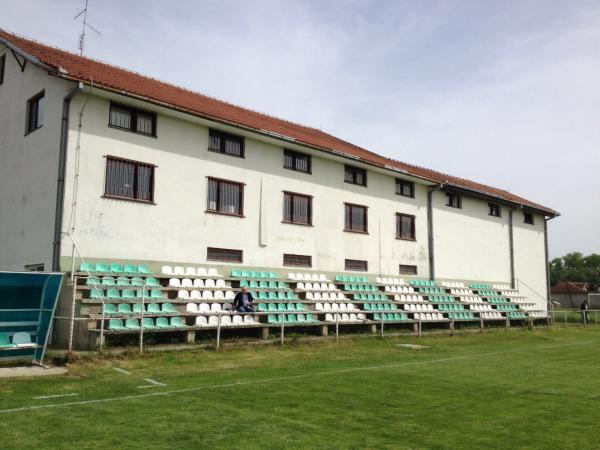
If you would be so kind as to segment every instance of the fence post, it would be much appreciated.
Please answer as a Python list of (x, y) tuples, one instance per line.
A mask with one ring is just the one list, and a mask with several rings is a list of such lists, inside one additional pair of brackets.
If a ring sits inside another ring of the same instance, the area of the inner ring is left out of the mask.
[(383, 315), (382, 313), (381, 326), (381, 331), (380, 329), (381, 333), (381, 338), (385, 337), (384, 336), (384, 322)]
[(338, 314), (336, 314), (336, 342), (339, 342), (339, 321), (340, 315)]
[(216, 346), (216, 351), (219, 351), (220, 347), (220, 341), (221, 323), (221, 312), (219, 312), (218, 315), (217, 337)]
[(140, 317), (140, 333), (139, 350), (140, 354), (143, 354), (143, 348), (144, 326), (144, 316), (145, 294), (145, 287), (146, 283), (144, 279), (144, 286), (142, 290), (141, 310)]
[(422, 337), (422, 323), (421, 319), (419, 319), (418, 326), (418, 336), (421, 337)]
[(283, 314), (281, 314), (281, 330), (280, 343), (282, 347), (284, 345), (284, 341), (285, 323), (285, 315)]
[(452, 318), (450, 324), (451, 336), (454, 336), (455, 326), (455, 322), (454, 318)]
[(564, 322), (565, 324), (565, 328), (568, 327), (568, 314), (566, 310), (564, 312), (565, 318)]

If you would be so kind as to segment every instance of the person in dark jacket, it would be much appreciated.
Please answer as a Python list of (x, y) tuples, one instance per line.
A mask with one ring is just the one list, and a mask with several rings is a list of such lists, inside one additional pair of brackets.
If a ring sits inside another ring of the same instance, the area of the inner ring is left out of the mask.
[(247, 287), (242, 287), (241, 291), (237, 293), (234, 299), (234, 309), (238, 312), (244, 313), (245, 312), (254, 312), (253, 301), (254, 300)]
[(589, 322), (589, 318), (588, 314), (589, 304), (588, 299), (585, 299), (580, 306), (580, 308), (582, 316), (582, 320), (584, 324), (590, 323)]

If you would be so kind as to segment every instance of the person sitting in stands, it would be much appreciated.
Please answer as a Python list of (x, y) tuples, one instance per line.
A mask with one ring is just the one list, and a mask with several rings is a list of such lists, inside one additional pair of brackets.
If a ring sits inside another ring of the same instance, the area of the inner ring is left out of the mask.
[(253, 299), (252, 295), (248, 291), (248, 287), (242, 287), (241, 292), (237, 293), (234, 299), (234, 307), (236, 311), (241, 313), (248, 312), (254, 312), (253, 303)]

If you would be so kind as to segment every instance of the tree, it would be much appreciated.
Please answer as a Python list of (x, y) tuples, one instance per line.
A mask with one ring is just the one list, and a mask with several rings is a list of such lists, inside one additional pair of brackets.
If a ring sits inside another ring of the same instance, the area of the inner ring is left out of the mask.
[(592, 254), (585, 256), (579, 252), (572, 252), (562, 257), (553, 259), (550, 263), (550, 277), (551, 285), (554, 286), (560, 282), (564, 281), (581, 282), (586, 282), (590, 283), (594, 286), (600, 285), (600, 254)]

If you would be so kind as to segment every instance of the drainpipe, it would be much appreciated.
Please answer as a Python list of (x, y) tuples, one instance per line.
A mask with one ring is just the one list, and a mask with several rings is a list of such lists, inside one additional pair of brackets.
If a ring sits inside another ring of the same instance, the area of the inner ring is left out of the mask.
[(69, 119), (70, 103), (72, 98), (83, 89), (83, 85), (80, 81), (76, 87), (72, 89), (64, 96), (63, 101), (59, 154), (59, 160), (56, 195), (55, 220), (53, 243), (52, 266), (52, 271), (60, 271), (60, 260), (62, 232), (62, 223), (64, 207), (64, 191), (66, 171), (66, 166), (69, 126)]
[(432, 197), (433, 193), (443, 188), (443, 183), (438, 185), (429, 187), (428, 189), (427, 206), (428, 228), (428, 242), (429, 264), (429, 278), (433, 281), (435, 277), (434, 250), (433, 218), (432, 201)]
[(514, 254), (514, 245), (513, 222), (513, 211), (515, 210), (514, 208), (509, 211), (509, 243), (510, 265), (511, 289), (515, 289), (515, 275)]
[(552, 217), (544, 218), (544, 235), (545, 257), (546, 281), (546, 294), (547, 302), (550, 303), (550, 287), (549, 266), (549, 262), (548, 239), (548, 234), (547, 227), (548, 221)]

